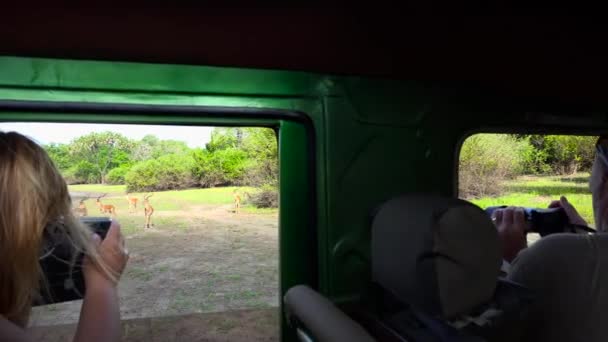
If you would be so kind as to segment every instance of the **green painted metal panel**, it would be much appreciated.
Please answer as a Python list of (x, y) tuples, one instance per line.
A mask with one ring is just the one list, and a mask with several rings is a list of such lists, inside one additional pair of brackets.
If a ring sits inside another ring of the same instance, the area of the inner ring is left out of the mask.
[[(315, 215), (314, 205), (315, 201), (314, 176), (310, 171), (314, 146), (311, 137), (312, 132), (309, 128), (302, 124), (282, 120), (279, 132), (280, 193), (279, 241), (281, 296), (285, 294), (288, 289), (299, 284), (309, 284), (316, 287), (318, 274), (317, 269)], [(285, 317), (281, 315), (281, 330), (284, 341), (296, 337), (286, 327)]]
[(264, 96), (313, 97), (328, 91), (326, 78), (312, 73), (197, 66), (113, 62), (57, 60), (38, 58), (0, 57), (0, 86), (12, 86), (32, 88), (110, 90), (114, 92), (127, 91), (141, 91), (159, 93), (180, 93), (250, 95)]

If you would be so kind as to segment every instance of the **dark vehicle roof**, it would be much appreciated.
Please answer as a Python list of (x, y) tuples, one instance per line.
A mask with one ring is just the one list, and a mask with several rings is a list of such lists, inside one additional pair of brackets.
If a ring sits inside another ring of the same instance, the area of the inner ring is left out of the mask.
[(377, 76), (411, 80), (451, 82), (472, 84), (519, 96), (542, 97), (577, 103), (608, 104), (608, 99), (604, 87), (608, 72), (608, 55), (604, 43), (608, 27), (598, 19), (562, 17), (513, 17), (497, 16), (475, 17), (417, 17), (404, 15), (408, 9), (329, 9), (323, 8), (291, 9), (165, 8), (133, 7), (127, 8), (64, 8), (6, 9), (1, 14), (0, 54), (64, 58), (131, 61), (299, 70), (339, 74)]

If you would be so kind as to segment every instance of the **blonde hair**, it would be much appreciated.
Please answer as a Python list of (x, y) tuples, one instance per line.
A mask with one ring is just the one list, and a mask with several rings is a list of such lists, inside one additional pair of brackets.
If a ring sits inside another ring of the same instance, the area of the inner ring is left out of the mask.
[(48, 155), (39, 145), (22, 135), (14, 132), (0, 132), (0, 315), (21, 326), (26, 326), (33, 299), (39, 292), (41, 284), (45, 284), (45, 280), (40, 268), (39, 259), (42, 248), (44, 229), (48, 223), (60, 221), (59, 229), (64, 229), (76, 249), (89, 255), (95, 264), (108, 272), (92, 244), (91, 233), (73, 214), (71, 200), (66, 183)]

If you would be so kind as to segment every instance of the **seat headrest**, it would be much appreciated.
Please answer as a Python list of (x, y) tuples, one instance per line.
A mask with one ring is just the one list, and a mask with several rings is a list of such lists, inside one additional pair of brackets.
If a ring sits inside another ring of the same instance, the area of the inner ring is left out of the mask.
[(372, 222), (372, 243), (371, 247), (373, 280), (398, 299), (426, 313), (449, 319), (466, 313), (491, 299), (495, 290), (501, 266), (501, 247), (496, 228), (486, 213), (480, 208), (464, 200), (432, 195), (405, 195), (385, 202), (378, 210)]

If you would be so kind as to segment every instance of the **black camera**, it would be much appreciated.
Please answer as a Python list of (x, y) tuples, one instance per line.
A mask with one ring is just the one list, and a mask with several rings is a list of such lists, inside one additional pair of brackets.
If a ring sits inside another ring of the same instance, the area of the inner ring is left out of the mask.
[[(539, 208), (524, 208), (525, 218), (529, 228), (528, 232), (535, 232), (544, 237), (544, 236), (557, 233), (574, 232), (584, 231), (589, 233), (596, 232), (592, 229), (585, 226), (571, 224), (567, 215), (562, 207), (545, 209)], [(497, 209), (503, 209), (508, 207), (506, 206), (493, 206), (485, 209), (488, 214), (491, 218), (493, 214)]]
[[(70, 238), (63, 229), (59, 229), (56, 224), (50, 224), (45, 228), (43, 240), (43, 250), (39, 261), (45, 280), (41, 285), (39, 297), (34, 300), (33, 306), (57, 303), (82, 299), (85, 292), (85, 285), (82, 270), (82, 265), (84, 254), (76, 249)], [(81, 217), (80, 221), (90, 228), (92, 232), (96, 233), (104, 240), (111, 224), (111, 219), (106, 217)]]

